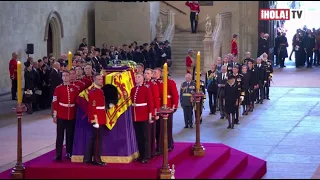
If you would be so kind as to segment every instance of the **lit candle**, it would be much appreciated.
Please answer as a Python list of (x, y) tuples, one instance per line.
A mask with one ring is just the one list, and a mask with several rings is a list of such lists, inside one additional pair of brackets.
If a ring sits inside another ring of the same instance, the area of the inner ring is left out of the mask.
[(163, 105), (167, 105), (167, 91), (168, 75), (168, 67), (166, 62), (163, 66)]
[(18, 104), (21, 104), (22, 102), (22, 83), (21, 68), (21, 62), (19, 61), (17, 61), (17, 94)]
[(71, 70), (72, 68), (72, 54), (69, 50), (68, 57), (68, 69)]
[(196, 74), (197, 72), (196, 77), (196, 89), (198, 93), (200, 90), (200, 51), (198, 51), (196, 62)]

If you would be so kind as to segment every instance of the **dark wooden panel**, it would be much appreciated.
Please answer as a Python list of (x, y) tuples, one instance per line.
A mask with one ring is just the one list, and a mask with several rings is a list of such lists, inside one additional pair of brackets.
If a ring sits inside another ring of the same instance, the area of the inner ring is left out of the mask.
[(213, 1), (198, 1), (201, 7), (202, 6), (213, 6)]

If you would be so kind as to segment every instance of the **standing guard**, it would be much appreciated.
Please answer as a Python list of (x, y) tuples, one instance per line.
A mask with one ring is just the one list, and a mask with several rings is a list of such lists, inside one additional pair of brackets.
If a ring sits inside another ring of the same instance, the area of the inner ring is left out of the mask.
[(195, 87), (196, 85), (194, 81), (192, 81), (192, 75), (189, 73), (188, 72), (185, 76), (186, 81), (182, 82), (180, 89), (180, 103), (183, 110), (184, 115), (185, 127), (183, 128), (193, 128), (193, 99), (192, 95), (195, 91), (196, 90)]
[[(200, 78), (200, 91), (202, 91), (203, 95), (203, 96), (200, 100), (200, 125), (202, 122), (202, 114), (204, 107), (204, 102), (206, 98), (205, 84), (204, 81), (203, 82)], [(196, 103), (194, 101), (194, 108), (195, 120), (196, 118), (196, 111), (197, 111), (196, 107)], [(198, 72), (195, 72), (195, 76), (197, 73)], [(193, 81), (196, 83), (196, 80)], [(200, 76), (201, 78), (201, 74), (200, 72)]]
[(262, 56), (263, 63), (261, 64), (263, 64), (265, 68), (267, 81), (265, 85), (264, 86), (264, 99), (270, 100), (269, 97), (269, 92), (272, 79), (273, 75), (273, 65), (271, 61), (272, 60), (268, 60), (268, 56), (265, 52)]
[(57, 161), (62, 161), (62, 152), (64, 137), (65, 129), (66, 131), (66, 158), (71, 159), (74, 135), (74, 131), (76, 114), (76, 109), (75, 102), (76, 104), (76, 99), (79, 93), (77, 87), (71, 84), (70, 83), (70, 76), (69, 72), (65, 71), (62, 75), (63, 84), (56, 87), (54, 91), (52, 103), (53, 107), (53, 122), (57, 124), (56, 150), (56, 155), (54, 159)]
[(103, 90), (101, 89), (103, 85), (103, 79), (101, 75), (100, 74), (96, 74), (95, 76), (94, 74), (94, 80), (93, 87), (89, 90), (88, 97), (89, 100), (88, 105), (89, 105), (88, 112), (88, 118), (89, 122), (91, 125), (91, 133), (90, 137), (89, 142), (87, 142), (86, 150), (84, 156), (83, 162), (86, 164), (91, 164), (101, 166), (107, 165), (101, 160), (101, 156), (102, 140), (104, 131), (106, 127), (105, 126), (107, 123), (106, 114), (106, 110), (110, 107), (106, 107), (105, 101), (104, 94)]

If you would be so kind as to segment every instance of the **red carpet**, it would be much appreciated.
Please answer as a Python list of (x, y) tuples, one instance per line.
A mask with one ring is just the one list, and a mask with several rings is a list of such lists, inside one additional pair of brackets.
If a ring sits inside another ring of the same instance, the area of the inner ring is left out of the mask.
[[(228, 178), (239, 179), (261, 179), (266, 172), (266, 161), (259, 159), (240, 151), (234, 149), (223, 144), (215, 144), (207, 143), (203, 144), (206, 149), (206, 153), (205, 157), (195, 157), (191, 155), (191, 148), (194, 143), (175, 143), (175, 149), (169, 153), (169, 163), (170, 165), (174, 164), (176, 168), (175, 178), (178, 179), (182, 178), (191, 179), (224, 179)], [(109, 164), (104, 167), (100, 167), (85, 165), (81, 163), (71, 163), (70, 161), (64, 160), (64, 162), (58, 163), (52, 161), (55, 151), (51, 151), (39, 157), (25, 163), (26, 170), (25, 175), (26, 179), (41, 178), (80, 178), (78, 179), (107, 178), (153, 179), (157, 178), (158, 169), (162, 164), (162, 157), (160, 156), (152, 160), (147, 164), (140, 164), (136, 162), (128, 164)], [(0, 179), (6, 179), (10, 177), (11, 169), (0, 174)]]

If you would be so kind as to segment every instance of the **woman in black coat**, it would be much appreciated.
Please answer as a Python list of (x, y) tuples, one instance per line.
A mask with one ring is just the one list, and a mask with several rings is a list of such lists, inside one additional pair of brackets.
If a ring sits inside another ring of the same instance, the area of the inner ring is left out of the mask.
[(35, 96), (35, 91), (36, 87), (35, 82), (35, 76), (33, 70), (32, 72), (32, 67), (31, 63), (27, 61), (27, 62), (24, 63), (25, 67), (24, 79), (25, 81), (24, 91), (23, 100), (23, 104), (24, 102), (27, 108), (27, 112), (28, 114), (32, 114), (33, 113), (32, 104), (33, 103), (36, 101)]
[[(224, 91), (225, 91), (225, 113), (227, 117), (228, 123), (228, 129), (234, 129), (235, 118), (235, 114), (237, 110), (238, 99), (240, 95), (240, 92), (239, 92), (237, 83), (235, 83), (235, 78), (233, 75), (229, 75), (228, 77), (228, 81), (226, 83)], [(232, 116), (232, 120), (231, 122), (230, 116)]]

